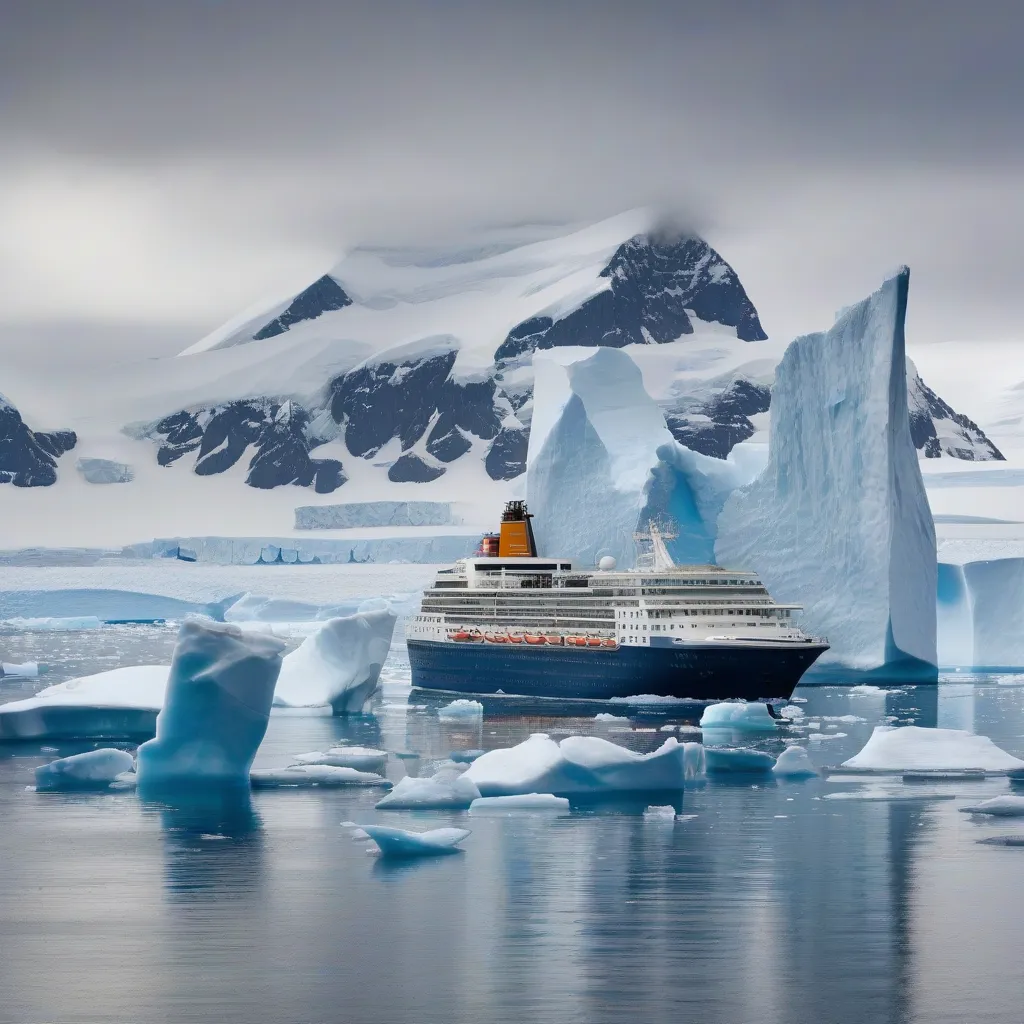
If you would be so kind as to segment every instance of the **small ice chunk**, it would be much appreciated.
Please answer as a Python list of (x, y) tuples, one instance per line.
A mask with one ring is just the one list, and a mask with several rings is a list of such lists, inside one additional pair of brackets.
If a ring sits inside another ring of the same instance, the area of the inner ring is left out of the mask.
[(701, 730), (716, 729), (730, 729), (740, 731), (762, 731), (775, 732), (777, 725), (776, 721), (769, 712), (766, 704), (758, 702), (749, 703), (743, 702), (724, 702), (710, 705), (704, 709), (700, 724)]
[(595, 795), (627, 791), (681, 790), (684, 778), (683, 747), (674, 737), (667, 738), (660, 748), (648, 754), (639, 754), (602, 738), (591, 736), (570, 736), (557, 743), (546, 734), (540, 733), (513, 747), (492, 750), (475, 760), (466, 773), (486, 796), (546, 792), (558, 795), (585, 794)]
[(759, 774), (771, 771), (777, 760), (768, 753), (748, 748), (710, 748), (705, 748), (706, 769), (709, 774)]
[(628, 723), (629, 721), (628, 717), (617, 716), (613, 714), (601, 712), (595, 715), (593, 720), (600, 722), (622, 723), (624, 722)]
[(481, 795), (477, 786), (462, 773), (451, 769), (443, 769), (429, 778), (404, 777), (394, 787), (376, 806), (382, 810), (427, 809), (466, 809)]
[(250, 783), (253, 788), (267, 788), (305, 786), (377, 786), (386, 787), (391, 784), (380, 775), (359, 771), (353, 768), (319, 764), (305, 764), (276, 769), (254, 769), (249, 774)]
[(293, 755), (293, 761), (298, 765), (322, 765), (352, 768), (362, 772), (382, 774), (388, 758), (387, 751), (364, 747), (350, 746), (352, 747), (335, 747), (326, 752), (318, 751)]
[(134, 759), (129, 752), (113, 748), (102, 748), (59, 759), (35, 768), (36, 791), (87, 790), (108, 789), (122, 773), (133, 773)]
[(457, 849), (457, 844), (471, 834), (470, 830), (458, 828), (442, 828), (424, 832), (418, 832), (377, 825), (365, 825), (364, 830), (377, 846), (382, 857), (409, 857), (439, 855), (463, 852)]
[(827, 733), (815, 732), (808, 736), (808, 741), (810, 745), (817, 746), (826, 741), (838, 739), (846, 738), (847, 734), (842, 732)]
[(28, 678), (38, 677), (39, 671), (38, 663), (34, 662), (28, 662), (19, 664), (15, 663), (5, 663), (0, 663), (0, 676)]
[(777, 758), (773, 771), (777, 776), (793, 778), (816, 776), (818, 772), (812, 763), (805, 748), (797, 744), (786, 748)]
[(341, 826), (349, 831), (350, 838), (354, 840), (367, 840), (370, 838), (368, 833), (360, 826), (356, 823), (351, 821), (342, 821)]
[(955, 799), (956, 794), (950, 793), (890, 790), (872, 787), (867, 789), (829, 793), (821, 799), (830, 800), (874, 802), (926, 802)]
[(866, 696), (884, 693), (883, 689), (877, 686), (866, 684), (860, 684), (851, 687), (847, 692), (853, 696)]
[(781, 709), (779, 713), (780, 718), (792, 723), (797, 722), (806, 717), (805, 713), (802, 708), (794, 705), (790, 705)]
[(1000, 771), (1024, 767), (1024, 762), (997, 747), (989, 737), (958, 730), (908, 726), (904, 727), (876, 726), (869, 741), (859, 753), (842, 764), (844, 768), (900, 772), (910, 770), (977, 769)]
[(1006, 817), (1024, 816), (1024, 796), (1010, 795), (1001, 795), (980, 802), (976, 805), (959, 808), (963, 813), (979, 814)]
[(570, 810), (570, 804), (568, 799), (548, 794), (530, 793), (504, 796), (481, 797), (474, 800), (469, 809), (471, 814), (484, 812), (529, 811), (549, 811), (564, 812)]
[(246, 786), (253, 759), (266, 731), (284, 645), (280, 640), (263, 634), (245, 633), (235, 625), (188, 620), (181, 624), (167, 683), (163, 707), (156, 720), (156, 737), (138, 747), (139, 788), (217, 783)]
[(674, 821), (676, 816), (676, 812), (674, 807), (670, 805), (650, 805), (643, 811), (643, 817), (645, 820), (660, 821)]
[(457, 699), (438, 710), (438, 718), (442, 721), (458, 721), (475, 719), (483, 715), (483, 705), (478, 701), (466, 699)]

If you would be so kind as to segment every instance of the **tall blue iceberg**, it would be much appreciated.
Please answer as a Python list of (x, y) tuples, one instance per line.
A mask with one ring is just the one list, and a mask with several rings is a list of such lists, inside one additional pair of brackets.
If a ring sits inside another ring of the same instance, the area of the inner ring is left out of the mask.
[(869, 298), (843, 311), (829, 331), (798, 338), (789, 346), (777, 370), (772, 399), (768, 466), (757, 479), (730, 495), (718, 520), (717, 563), (757, 571), (777, 601), (804, 605), (800, 623), (810, 631), (827, 635), (833, 647), (815, 668), (818, 675), (854, 670), (885, 678), (936, 679), (936, 545), (934, 527), (909, 426), (904, 328), (910, 271), (904, 267)]

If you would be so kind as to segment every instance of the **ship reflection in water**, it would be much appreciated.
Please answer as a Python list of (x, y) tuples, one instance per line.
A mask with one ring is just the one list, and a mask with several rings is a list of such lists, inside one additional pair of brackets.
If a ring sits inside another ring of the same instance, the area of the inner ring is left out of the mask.
[[(857, 783), (713, 782), (689, 789), (675, 801), (686, 820), (644, 820), (645, 805), (672, 801), (663, 794), (642, 794), (561, 814), (468, 815), (463, 812), (396, 812), (386, 822), (415, 830), (455, 824), (473, 829), (462, 854), (389, 870), (373, 861), (340, 822), (384, 820), (369, 791), (283, 790), (221, 798), (214, 794), (144, 805), (132, 794), (93, 796), (25, 793), (26, 772), (47, 755), (22, 748), (0, 756), (0, 936), (3, 1021), (363, 1021), (472, 1022), (751, 1021), (784, 1024), (1016, 1020), (1023, 990), (1016, 958), (1024, 933), (1017, 897), (1023, 852), (975, 842), (1013, 828), (973, 821), (952, 801), (912, 804), (825, 800), (828, 794)], [(275, 716), (259, 761), (269, 766), (342, 739), (392, 750), (390, 773), (396, 778), (456, 749), (509, 745), (534, 732), (586, 732), (649, 750), (687, 725), (686, 714), (622, 714), (619, 722), (545, 715), (535, 707), (488, 713), (478, 722), (440, 723), (434, 711), (388, 695), (376, 716), (349, 720)], [(874, 724), (888, 720), (973, 728), (1018, 754), (1024, 750), (1024, 688), (971, 684), (891, 690), (801, 689), (806, 720), (820, 726), (800, 733), (818, 764), (835, 764), (860, 748)], [(1004, 780), (959, 783), (964, 797), (1007, 787)], [(778, 752), (782, 736), (756, 742)]]

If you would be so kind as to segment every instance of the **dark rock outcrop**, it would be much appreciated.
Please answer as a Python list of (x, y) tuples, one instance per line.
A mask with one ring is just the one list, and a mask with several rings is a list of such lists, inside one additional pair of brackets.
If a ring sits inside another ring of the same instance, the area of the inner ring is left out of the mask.
[(30, 429), (24, 422), (18, 410), (0, 395), (0, 483), (11, 483), (19, 487), (49, 486), (57, 481), (57, 463), (60, 456), (73, 449), (77, 443), (77, 435), (72, 431), (37, 432)]
[(666, 422), (675, 439), (688, 448), (698, 453), (725, 460), (733, 447), (753, 435), (755, 428), (748, 417), (768, 411), (770, 403), (771, 391), (769, 386), (738, 377), (709, 399), (686, 411), (666, 411)]
[(529, 440), (529, 431), (527, 427), (506, 428), (499, 432), (490, 445), (485, 460), (485, 469), (491, 478), (497, 480), (510, 480), (525, 472)]
[(956, 411), (930, 389), (912, 367), (908, 367), (908, 405), (911, 435), (914, 445), (927, 458), (938, 458), (944, 454), (967, 461), (1005, 461), (1004, 457), (974, 421)]
[(443, 475), (446, 470), (442, 467), (435, 467), (428, 464), (415, 454), (411, 453), (405, 453), (389, 468), (388, 477), (392, 482), (429, 482)]
[(325, 274), (295, 297), (288, 307), (277, 317), (270, 321), (253, 335), (253, 340), (261, 340), (279, 335), (290, 329), (294, 324), (317, 318), (325, 312), (341, 309), (352, 304), (352, 300), (334, 278)]

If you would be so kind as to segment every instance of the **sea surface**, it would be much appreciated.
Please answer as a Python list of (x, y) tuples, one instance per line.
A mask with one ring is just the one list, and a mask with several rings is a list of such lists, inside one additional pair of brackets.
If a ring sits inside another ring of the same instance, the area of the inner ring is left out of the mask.
[[(132, 1022), (138, 1024), (309, 1022), (452, 1024), (491, 1022), (673, 1022), (791, 1024), (1016, 1022), (1023, 1019), (1024, 849), (984, 844), (978, 840), (1024, 832), (1024, 820), (979, 821), (957, 808), (1010, 789), (1005, 780), (885, 784), (895, 795), (953, 793), (955, 799), (884, 802), (830, 798), (879, 785), (837, 775), (805, 782), (709, 781), (676, 797), (680, 821), (644, 820), (646, 805), (668, 802), (662, 793), (574, 807), (566, 813), (375, 812), (376, 790), (281, 789), (229, 800), (216, 794), (168, 805), (143, 803), (133, 794), (74, 795), (31, 792), (33, 767), (90, 745), (21, 745), (0, 746), (0, 1022)], [(553, 716), (548, 708), (490, 706), (481, 723), (441, 724), (435, 701), (408, 692), (408, 662), (399, 643), (386, 667), (384, 691), (373, 715), (346, 720), (275, 712), (256, 765), (287, 765), (291, 755), (346, 741), (386, 748), (391, 778), (424, 771), (454, 750), (508, 746), (535, 732), (599, 735), (638, 750), (653, 749), (669, 735), (692, 740), (700, 709), (613, 710), (622, 721)], [(798, 738), (823, 769), (858, 752), (877, 723), (969, 728), (1024, 756), (1024, 677), (950, 677), (936, 688), (802, 687), (796, 695), (805, 717), (768, 738), (716, 737), (776, 752)], [(0, 659), (9, 662), (39, 660), (47, 671), (37, 679), (0, 679), (0, 701), (20, 698), (49, 683), (115, 666), (169, 661), (175, 629), (142, 626), (53, 633), (0, 628)], [(456, 824), (473, 830), (460, 855), (398, 864), (379, 862), (342, 822), (383, 822), (416, 830)]]

